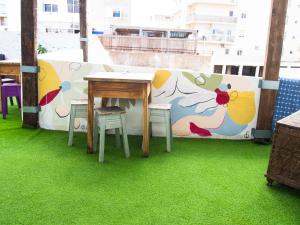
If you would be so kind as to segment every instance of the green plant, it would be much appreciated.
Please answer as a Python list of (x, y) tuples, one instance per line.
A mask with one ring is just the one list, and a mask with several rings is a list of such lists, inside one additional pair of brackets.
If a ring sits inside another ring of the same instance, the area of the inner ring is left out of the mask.
[(37, 52), (38, 50), (38, 54), (44, 54), (48, 52), (48, 50), (40, 44), (38, 46)]

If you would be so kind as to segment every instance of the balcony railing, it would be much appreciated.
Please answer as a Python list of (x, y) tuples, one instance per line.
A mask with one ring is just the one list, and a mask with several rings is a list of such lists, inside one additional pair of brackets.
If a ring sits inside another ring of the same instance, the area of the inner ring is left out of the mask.
[(100, 38), (101, 42), (105, 49), (115, 50), (134, 51), (155, 52), (178, 53), (196, 54), (207, 55), (212, 55), (212, 51), (207, 50), (201, 51), (197, 50), (197, 41), (188, 39), (166, 38), (149, 37), (129, 36), (102, 35)]
[(190, 15), (188, 18), (188, 22), (191, 23), (197, 22), (214, 23), (237, 23), (237, 17), (225, 16), (217, 16), (205, 15), (193, 14), (195, 15)]
[(238, 0), (189, 0), (190, 4), (201, 3), (217, 4), (232, 5), (236, 5), (238, 4)]
[(235, 39), (234, 36), (228, 35), (204, 35), (200, 36), (198, 40), (202, 41), (213, 42), (231, 43), (233, 43)]

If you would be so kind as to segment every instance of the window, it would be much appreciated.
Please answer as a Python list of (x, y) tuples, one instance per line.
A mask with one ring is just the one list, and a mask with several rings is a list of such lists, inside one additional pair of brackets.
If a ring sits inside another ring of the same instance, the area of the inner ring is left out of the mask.
[(68, 2), (67, 1), (68, 5), (68, 12), (71, 13), (79, 13), (79, 0), (67, 0)]
[(214, 73), (222, 74), (223, 65), (214, 65)]
[(242, 50), (238, 50), (237, 53), (237, 55), (240, 55), (238, 56), (242, 55)]
[(58, 5), (56, 4), (44, 4), (44, 12), (58, 12)]
[(230, 49), (225, 49), (225, 53), (227, 56), (230, 52)]
[(7, 18), (3, 17), (0, 17), (0, 26), (6, 26), (7, 24)]
[(51, 12), (51, 4), (44, 4), (44, 12)]
[(52, 4), (52, 12), (58, 12), (58, 5), (56, 4)]
[(226, 74), (234, 75), (238, 75), (239, 70), (239, 66), (229, 65), (227, 66), (226, 67)]
[(247, 19), (247, 14), (246, 13), (242, 13), (241, 16), (241, 18), (245, 19), (246, 17)]
[(232, 17), (234, 13), (233, 11), (229, 11), (229, 16)]
[(252, 76), (254, 77), (256, 73), (256, 67), (254, 66), (243, 66), (242, 75), (245, 76)]
[(117, 17), (120, 18), (121, 17), (121, 13), (120, 10), (113, 10), (113, 17)]

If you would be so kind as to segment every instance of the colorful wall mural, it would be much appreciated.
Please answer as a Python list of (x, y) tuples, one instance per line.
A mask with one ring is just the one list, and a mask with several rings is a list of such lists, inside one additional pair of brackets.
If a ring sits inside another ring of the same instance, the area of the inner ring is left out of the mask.
[[(70, 107), (71, 99), (83, 99), (87, 98), (87, 82), (82, 80), (84, 76), (90, 74), (101, 71), (105, 71), (110, 72), (114, 71), (143, 72), (150, 72), (155, 73), (155, 78), (152, 85), (152, 101), (155, 103), (172, 103), (172, 108), (171, 112), (173, 135), (183, 137), (197, 137), (214, 138), (237, 139), (251, 139), (251, 129), (256, 127), (257, 114), (260, 92), (257, 78), (214, 74), (208, 75), (199, 73), (192, 71), (170, 70), (139, 67), (113, 66), (105, 65), (73, 62), (51, 61), (39, 60), (40, 69), (39, 80), (39, 103), (42, 109), (40, 116), (40, 126), (45, 129), (64, 130), (68, 130)], [(127, 116), (128, 130), (130, 134), (142, 134), (142, 107), (141, 102), (133, 100), (125, 100), (111, 99), (110, 104), (115, 105), (119, 105), (127, 109)], [(86, 119), (77, 119), (75, 127), (77, 131), (86, 131)], [(154, 131), (154, 135), (164, 135), (162, 127), (158, 124), (153, 127)]]

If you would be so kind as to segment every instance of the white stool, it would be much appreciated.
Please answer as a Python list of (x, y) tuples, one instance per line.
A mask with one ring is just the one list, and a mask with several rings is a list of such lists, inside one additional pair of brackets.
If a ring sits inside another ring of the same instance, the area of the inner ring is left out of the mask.
[(68, 145), (71, 146), (73, 145), (73, 138), (74, 132), (75, 118), (87, 118), (88, 112), (87, 114), (88, 108), (88, 100), (72, 100), (71, 103), (71, 108), (69, 126), (69, 134)]
[(123, 141), (124, 147), (124, 152), (127, 159), (130, 155), (128, 142), (126, 125), (125, 114), (126, 112), (119, 107), (115, 106), (111, 106), (113, 107), (107, 107), (99, 108), (95, 110), (95, 125), (96, 129), (94, 129), (94, 142), (93, 144), (94, 148), (94, 152), (95, 152), (99, 137), (99, 133), (100, 135), (99, 148), (99, 162), (104, 162), (104, 157), (105, 137), (105, 130), (110, 129), (115, 129), (116, 135), (117, 146), (120, 147), (120, 130), (122, 130)]
[(165, 125), (166, 133), (166, 141), (167, 149), (166, 147), (167, 152), (170, 152), (171, 150), (172, 131), (171, 124), (171, 113), (170, 113), (172, 105), (170, 104), (156, 104), (152, 103), (150, 104), (149, 105), (149, 124), (150, 134), (152, 131), (152, 124), (150, 123), (162, 123)]

